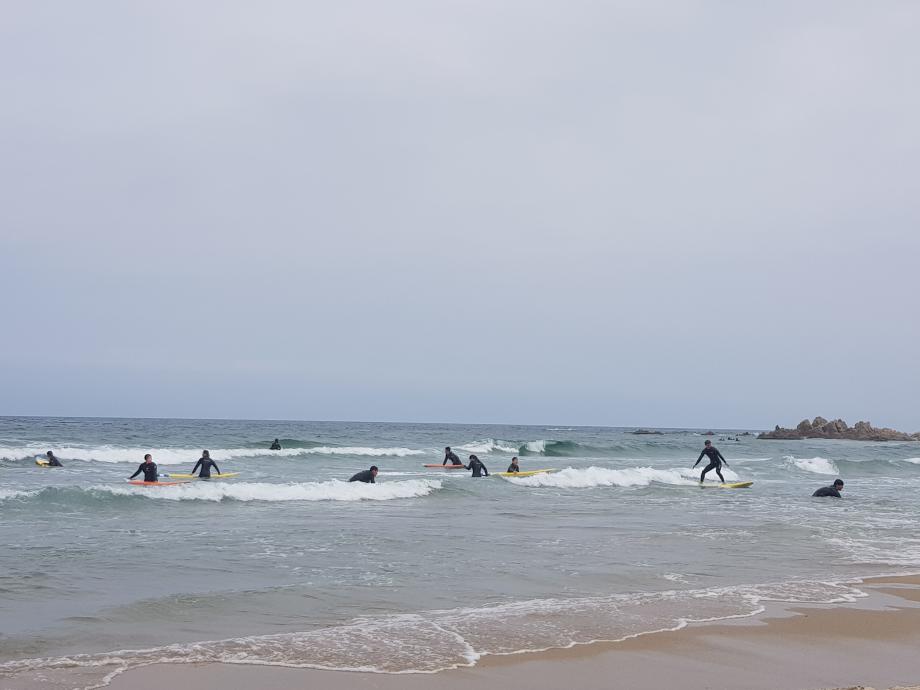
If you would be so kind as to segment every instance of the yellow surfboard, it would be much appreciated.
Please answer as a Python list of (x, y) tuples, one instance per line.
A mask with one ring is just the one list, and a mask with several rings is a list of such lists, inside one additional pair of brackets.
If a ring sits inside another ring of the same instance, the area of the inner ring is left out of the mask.
[(540, 469), (515, 472), (501, 472), (493, 473), (497, 476), (514, 478), (517, 477), (527, 477), (543, 473), (548, 473), (556, 470), (556, 468), (549, 468), (547, 469)]
[(707, 484), (700, 484), (700, 488), (724, 488), (728, 489), (739, 488), (746, 488), (750, 487), (753, 483), (753, 481), (744, 481), (740, 482), (727, 483)]
[[(200, 479), (198, 475), (179, 473), (167, 473), (159, 476), (165, 476), (171, 479)], [(224, 479), (237, 477), (240, 472), (227, 472), (220, 474), (212, 474), (209, 479)]]

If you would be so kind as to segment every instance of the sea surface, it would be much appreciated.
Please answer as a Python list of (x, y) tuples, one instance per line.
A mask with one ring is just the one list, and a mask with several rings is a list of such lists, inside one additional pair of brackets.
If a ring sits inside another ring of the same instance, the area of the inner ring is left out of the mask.
[[(159, 661), (251, 663), (391, 673), (431, 672), (474, 663), (485, 655), (563, 647), (681, 627), (689, 621), (754, 616), (767, 601), (833, 603), (860, 598), (859, 577), (920, 571), (920, 443), (758, 440), (744, 431), (661, 429), (661, 435), (636, 435), (619, 428), (190, 420), (0, 418), (0, 686), (96, 687), (123, 669)], [(149, 451), (163, 472), (189, 472), (203, 449), (237, 478), (164, 487), (134, 487), (125, 481)], [(471, 478), (468, 471), (425, 470), (423, 463), (440, 463), (449, 444), (464, 458), (475, 452), (491, 471), (504, 471), (515, 454), (523, 469), (556, 468), (554, 473), (519, 479)], [(754, 480), (751, 489), (701, 489), (692, 466), (708, 437), (729, 461), (726, 480)], [(846, 481), (843, 500), (810, 498), (812, 492), (839, 476)], [(376, 486), (347, 482), (349, 476), (375, 463), (381, 469)], [(51, 448), (63, 460), (64, 468), (39, 468), (33, 459)], [(283, 451), (266, 450), (274, 437), (282, 439)]]

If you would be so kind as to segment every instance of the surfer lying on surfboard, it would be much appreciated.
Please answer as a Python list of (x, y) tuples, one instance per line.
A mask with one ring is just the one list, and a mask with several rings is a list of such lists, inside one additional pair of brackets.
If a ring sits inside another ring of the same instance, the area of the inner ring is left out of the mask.
[(721, 471), (721, 465), (724, 463), (726, 467), (730, 467), (727, 462), (716, 447), (712, 445), (711, 441), (706, 440), (699, 457), (693, 467), (694, 468), (698, 465), (704, 456), (709, 457), (709, 463), (702, 472), (700, 479), (701, 484), (704, 480), (706, 475), (709, 471), (714, 469), (722, 483), (726, 483)]
[(449, 460), (452, 465), (459, 466), (463, 465), (458, 456), (452, 451), (450, 447), (445, 447), (445, 458), (441, 465), (446, 465)]

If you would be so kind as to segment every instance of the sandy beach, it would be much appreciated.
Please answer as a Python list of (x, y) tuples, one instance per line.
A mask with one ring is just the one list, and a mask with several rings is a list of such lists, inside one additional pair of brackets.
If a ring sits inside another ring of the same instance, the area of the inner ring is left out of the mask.
[(916, 687), (920, 679), (920, 576), (870, 579), (861, 587), (870, 596), (851, 606), (775, 608), (754, 619), (709, 625), (699, 623), (678, 631), (651, 634), (620, 642), (585, 645), (565, 650), (484, 658), (474, 667), (428, 675), (385, 675), (222, 664), (149, 666), (124, 673), (112, 680), (112, 690), (152, 690), (164, 687), (182, 687), (209, 690), (312, 688), (343, 690), (451, 689), (476, 690), (501, 687), (510, 690), (595, 690), (615, 688), (650, 690), (676, 686), (684, 690), (802, 690), (863, 687)]

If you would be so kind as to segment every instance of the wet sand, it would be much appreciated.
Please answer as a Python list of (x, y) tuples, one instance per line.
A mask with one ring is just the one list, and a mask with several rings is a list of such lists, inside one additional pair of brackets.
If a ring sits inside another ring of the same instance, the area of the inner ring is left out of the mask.
[(684, 690), (808, 690), (863, 687), (886, 688), (898, 686), (920, 690), (920, 576), (868, 580), (861, 588), (871, 596), (854, 604), (820, 607), (772, 608), (758, 618), (715, 624), (699, 624), (677, 631), (651, 634), (620, 642), (579, 646), (571, 649), (484, 658), (474, 667), (433, 674), (387, 675), (227, 664), (155, 665), (129, 671), (112, 680), (112, 690), (160, 690), (164, 687), (181, 687), (199, 690), (276, 690), (295, 688), (334, 690), (481, 690), (499, 688), (510, 690), (657, 690), (674, 687)]

